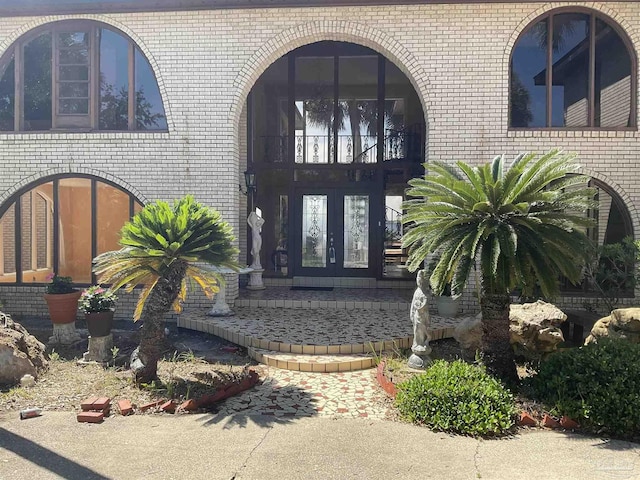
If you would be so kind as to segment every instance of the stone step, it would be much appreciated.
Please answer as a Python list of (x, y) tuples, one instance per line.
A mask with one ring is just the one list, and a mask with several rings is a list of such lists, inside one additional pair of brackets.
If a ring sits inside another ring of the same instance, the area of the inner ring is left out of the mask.
[(302, 354), (289, 353), (250, 347), (248, 351), (250, 357), (259, 362), (273, 367), (287, 370), (323, 373), (352, 371), (373, 368), (375, 360), (372, 355), (364, 354), (342, 354), (324, 355)]
[(234, 303), (235, 307), (258, 308), (276, 308), (299, 309), (316, 309), (347, 310), (399, 311), (409, 312), (410, 304), (408, 301), (373, 301), (339, 300), (303, 300), (252, 298), (237, 298)]

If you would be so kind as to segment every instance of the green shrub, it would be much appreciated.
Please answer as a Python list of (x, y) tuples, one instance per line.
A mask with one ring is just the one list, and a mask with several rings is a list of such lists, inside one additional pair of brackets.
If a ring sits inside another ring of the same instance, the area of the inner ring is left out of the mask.
[(499, 381), (487, 374), (483, 367), (471, 365), (459, 360), (449, 363), (438, 359), (427, 371), (399, 384), (396, 404), (402, 416), (412, 422), (426, 425), (432, 429), (473, 435), (486, 435), (503, 433), (512, 427), (514, 423), (515, 408), (512, 395)]
[(541, 364), (539, 372), (531, 381), (534, 394), (551, 408), (559, 415), (566, 415), (578, 421), (583, 427), (599, 433), (607, 433), (619, 436), (630, 436), (640, 434), (640, 345), (635, 345), (623, 340), (599, 339), (597, 344), (593, 344), (552, 354)]

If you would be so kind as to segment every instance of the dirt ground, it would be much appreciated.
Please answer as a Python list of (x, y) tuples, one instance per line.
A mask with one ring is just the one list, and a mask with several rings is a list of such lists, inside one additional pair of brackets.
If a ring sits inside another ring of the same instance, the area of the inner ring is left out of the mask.
[[(180, 401), (212, 393), (222, 385), (236, 381), (243, 377), (248, 366), (256, 364), (247, 355), (245, 350), (214, 336), (170, 326), (164, 358), (159, 363), (159, 381), (139, 388), (134, 385), (132, 375), (128, 368), (128, 359), (138, 342), (138, 326), (130, 322), (117, 322), (113, 330), (115, 351), (109, 365), (87, 364), (83, 365), (78, 363), (87, 347), (87, 332), (78, 321), (78, 331), (84, 339), (68, 347), (46, 347), (51, 359), (48, 370), (41, 373), (34, 387), (24, 388), (19, 386), (0, 388), (0, 412), (15, 411), (36, 406), (46, 411), (61, 411), (78, 410), (81, 401), (91, 396), (109, 396), (114, 403), (121, 399), (130, 399), (133, 404), (140, 405), (162, 399), (175, 399)], [(52, 330), (50, 322), (39, 319), (21, 319), (22, 325), (45, 345)]]

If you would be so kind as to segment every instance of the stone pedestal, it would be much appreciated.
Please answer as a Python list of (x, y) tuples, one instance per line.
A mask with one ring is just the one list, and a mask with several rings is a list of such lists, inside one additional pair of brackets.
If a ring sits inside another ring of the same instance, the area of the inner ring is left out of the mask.
[(113, 335), (109, 334), (110, 335), (99, 337), (89, 337), (88, 346), (88, 351), (83, 354), (83, 362), (92, 362), (107, 363), (112, 359)]
[(49, 344), (55, 344), (70, 345), (75, 343), (81, 340), (80, 335), (76, 332), (75, 322), (64, 324), (53, 324), (53, 335), (49, 339)]
[(211, 310), (206, 315), (217, 317), (224, 316), (229, 316), (233, 314), (232, 310), (226, 302), (226, 296), (225, 287), (221, 285), (219, 292), (215, 296), (215, 300)]
[(249, 282), (246, 288), (249, 290), (262, 290), (266, 288), (263, 282), (262, 276), (265, 269), (254, 269), (249, 275)]
[(432, 363), (430, 356), (432, 349), (427, 346), (422, 349), (416, 347), (412, 348), (412, 354), (409, 358), (407, 364), (410, 368), (419, 369), (424, 369)]

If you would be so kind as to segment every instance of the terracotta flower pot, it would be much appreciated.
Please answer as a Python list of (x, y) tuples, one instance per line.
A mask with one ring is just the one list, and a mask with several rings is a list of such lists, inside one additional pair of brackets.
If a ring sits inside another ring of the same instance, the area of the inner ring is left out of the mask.
[(114, 313), (113, 311), (104, 311), (102, 312), (95, 312), (85, 313), (85, 319), (90, 336), (95, 337), (103, 337), (109, 335), (112, 329)]
[(44, 294), (45, 301), (47, 302), (50, 318), (54, 324), (67, 324), (75, 322), (78, 309), (78, 302), (82, 293), (80, 290), (65, 294)]

